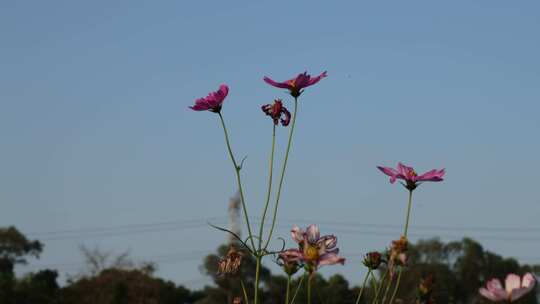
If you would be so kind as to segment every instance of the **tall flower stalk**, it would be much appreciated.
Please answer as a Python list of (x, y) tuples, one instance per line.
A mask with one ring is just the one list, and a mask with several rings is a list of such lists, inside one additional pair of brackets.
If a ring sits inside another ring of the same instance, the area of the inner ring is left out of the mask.
[[(404, 226), (404, 230), (403, 235), (405, 240), (407, 241), (407, 237), (410, 218), (410, 214), (412, 206), (412, 198), (413, 190), (409, 190), (409, 195), (407, 209), (406, 218)], [(393, 303), (399, 289), (400, 284), (403, 271), (403, 270), (402, 266), (398, 271), (398, 276), (396, 281), (396, 285), (395, 287), (389, 303)]]
[[(294, 97), (294, 108), (292, 116), (291, 128), (290, 126), (288, 141), (283, 163), (279, 181), (273, 213), (272, 218), (272, 222), (264, 248), (266, 250), (271, 240), (272, 236), (275, 226), (281, 193), (289, 156), (292, 143), (298, 110), (298, 97)], [(264, 216), (262, 221), (264, 224)]]
[(402, 264), (398, 271), (398, 275), (394, 289), (389, 303), (392, 304), (398, 292), (401, 280), (404, 265), (406, 261), (405, 251), (408, 240), (407, 239), (412, 203), (412, 193), (422, 182), (438, 182), (442, 181), (445, 174), (445, 169), (438, 170), (434, 169), (418, 176), (414, 168), (398, 163), (396, 170), (388, 167), (378, 166), (379, 170), (390, 177), (390, 183), (393, 183), (397, 180), (402, 180), (401, 184), (408, 190), (409, 194), (406, 216), (403, 235), (401, 239), (392, 243), (394, 244), (389, 261), (390, 279), (382, 301), (385, 302), (386, 295), (392, 284), (392, 275), (394, 263), (401, 261)]
[[(253, 299), (252, 304), (261, 304), (259, 284), (261, 278), (262, 262), (264, 257), (271, 254), (278, 254), (283, 261), (284, 270), (287, 274), (287, 282), (285, 298), (287, 304), (294, 302), (302, 281), (307, 276), (307, 301), (311, 303), (311, 285), (317, 271), (320, 266), (340, 263), (344, 265), (345, 259), (338, 255), (337, 238), (333, 235), (321, 236), (317, 225), (311, 225), (304, 231), (295, 225), (291, 231), (292, 238), (298, 243), (298, 248), (275, 251), (268, 250), (275, 228), (289, 157), (291, 152), (299, 106), (299, 98), (307, 87), (314, 85), (327, 76), (326, 71), (314, 77), (304, 72), (291, 79), (281, 82), (264, 77), (265, 82), (275, 87), (288, 90), (293, 99), (294, 108), (291, 114), (278, 98), (273, 103), (264, 105), (260, 108), (273, 121), (267, 185), (260, 225), (254, 233), (250, 220), (241, 177), (243, 161), (238, 161), (233, 151), (228, 130), (222, 112), (223, 103), (229, 92), (228, 86), (222, 84), (218, 90), (210, 93), (206, 97), (197, 99), (191, 109), (195, 111), (209, 111), (218, 115), (222, 128), (228, 153), (234, 170), (248, 236), (246, 240), (242, 240), (237, 234), (224, 228), (216, 227), (235, 236), (241, 244), (255, 259), (255, 273)], [(393, 303), (399, 290), (402, 274), (407, 262), (408, 233), (411, 215), (413, 191), (424, 182), (438, 182), (443, 180), (445, 170), (432, 170), (420, 175), (411, 167), (398, 163), (397, 168), (377, 167), (385, 174), (389, 176), (391, 184), (398, 180), (408, 191), (408, 201), (403, 233), (400, 239), (393, 241), (388, 254), (384, 258), (380, 252), (372, 252), (366, 255), (364, 262), (368, 269), (356, 300), (357, 304), (361, 301), (367, 282), (371, 276), (375, 280), (374, 272), (382, 262), (387, 264), (387, 270), (377, 286), (374, 300), (376, 304), (383, 291), (382, 304), (390, 297), (389, 304)], [(285, 127), (290, 126), (277, 186), (274, 186), (274, 173), (276, 146), (276, 127), (280, 124)], [(231, 251), (226, 259), (220, 260), (220, 269), (226, 272), (239, 268), (243, 256)], [(306, 270), (291, 300), (291, 285), (292, 275), (302, 267)], [(488, 298), (499, 292), (497, 288), (493, 288), (480, 291)], [(241, 281), (244, 302), (248, 302), (248, 294), (243, 281)], [(530, 287), (532, 283), (528, 279), (517, 293)], [(267, 215), (271, 220), (271, 224), (265, 236), (265, 224), (267, 224)], [(275, 191), (274, 201), (271, 199)], [(396, 279), (395, 274), (396, 269), (398, 274)], [(391, 293), (394, 281), (395, 285)]]
[[(296, 120), (298, 107), (298, 98), (303, 92), (305, 88), (315, 84), (327, 75), (325, 71), (318, 76), (312, 77), (305, 72), (289, 80), (282, 82), (277, 82), (267, 77), (263, 77), (265, 82), (275, 87), (288, 89), (290, 94), (294, 99), (294, 111), (292, 115), (283, 105), (282, 101), (277, 99), (271, 104), (263, 105), (261, 108), (264, 113), (272, 118), (273, 122), (271, 151), (270, 152), (269, 170), (267, 191), (261, 221), (257, 235), (253, 234), (245, 199), (240, 172), (242, 168), (243, 160), (239, 163), (235, 157), (231, 145), (228, 130), (225, 121), (221, 112), (224, 101), (228, 94), (229, 90), (228, 86), (222, 84), (217, 91), (209, 93), (206, 97), (197, 99), (194, 105), (189, 107), (195, 111), (208, 111), (218, 114), (223, 130), (228, 153), (234, 168), (244, 217), (247, 228), (249, 241), (242, 241), (239, 236), (228, 230), (223, 228), (215, 227), (221, 230), (226, 231), (234, 235), (250, 252), (256, 260), (255, 278), (254, 287), (254, 304), (259, 304), (259, 284), (263, 257), (269, 254), (267, 249), (273, 234), (275, 227), (278, 209), (284, 181), (285, 174), (290, 153)], [(291, 125), (277, 191), (275, 203), (272, 215), (272, 223), (265, 242), (264, 240), (264, 227), (266, 218), (270, 204), (272, 193), (274, 158), (275, 152), (276, 126), (280, 123), (285, 126)], [(288, 292), (290, 287), (290, 275), (289, 277)], [(289, 293), (287, 293), (287, 302), (288, 298)]]
[(237, 184), (239, 191), (241, 201), (244, 217), (248, 231), (249, 237), (253, 251), (257, 250), (256, 249), (255, 244), (252, 235), (252, 231), (244, 196), (244, 193), (242, 185), (240, 172), (242, 168), (235, 159), (231, 146), (227, 129), (221, 112), (218, 112), (223, 129), (226, 143), (229, 154), (234, 167), (235, 175), (236, 173)]
[(365, 289), (365, 287), (369, 277), (370, 277), (372, 271), (373, 270), (369, 269), (365, 276), (365, 277), (363, 281), (362, 286), (359, 293), (355, 303), (357, 304), (359, 303)]

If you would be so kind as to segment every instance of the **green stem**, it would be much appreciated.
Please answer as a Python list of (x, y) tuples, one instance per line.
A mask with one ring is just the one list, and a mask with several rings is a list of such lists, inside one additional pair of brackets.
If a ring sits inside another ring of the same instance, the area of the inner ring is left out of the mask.
[(407, 237), (408, 229), (409, 225), (410, 215), (412, 204), (412, 195), (413, 191), (411, 189), (409, 192), (409, 196), (408, 203), (406, 219), (404, 229), (404, 236)]
[(256, 261), (256, 267), (254, 293), (254, 304), (258, 304), (259, 302), (259, 297), (258, 292), (259, 294), (259, 288), (260, 272), (262, 256), (257, 256)]
[(284, 161), (282, 167), (280, 179), (276, 196), (276, 200), (273, 212), (272, 223), (271, 228), (269, 232), (268, 238), (264, 247), (266, 249), (271, 239), (275, 226), (280, 197), (283, 183), (287, 164), (290, 150), (293, 136), (294, 132), (298, 108), (298, 99), (299, 98), (295, 97), (294, 102), (294, 111), (292, 115), (292, 119), (286, 151)]
[(383, 287), (384, 282), (389, 273), (389, 270), (387, 270), (382, 277), (379, 285), (376, 291), (375, 298), (373, 302), (373, 303), (377, 303), (378, 299), (380, 295), (380, 293)]
[(355, 303), (358, 304), (360, 300), (365, 289), (365, 286), (370, 275), (372, 271), (370, 268), (363, 281), (363, 282), (362, 286), (360, 290), (359, 294)]
[[(412, 195), (413, 191), (411, 190), (410, 189), (409, 194), (408, 203), (406, 220), (404, 230), (404, 237), (407, 238), (408, 229), (412, 204)], [(396, 296), (399, 289), (401, 279), (403, 270), (401, 267), (403, 267), (402, 265), (399, 270), (398, 272), (398, 276), (395, 287), (390, 300), (389, 304), (392, 304)]]
[(273, 175), (274, 152), (275, 150), (276, 125), (275, 124), (273, 125), (272, 138), (271, 152), (269, 170), (268, 187), (266, 201), (261, 221), (260, 225), (259, 234), (259, 250), (260, 252), (262, 246), (263, 240), (262, 242), (264, 224), (270, 200), (271, 194)]
[(374, 290), (377, 290), (378, 288), (378, 284), (376, 276), (375, 277), (373, 270), (371, 273), (371, 277), (373, 281), (373, 284), (372, 284), (374, 288)]
[(249, 301), (246, 289), (244, 283), (242, 279), (240, 279), (240, 282), (243, 293), (244, 298), (244, 302), (247, 304), (249, 304)]
[(226, 142), (229, 154), (235, 170), (237, 180), (244, 216), (246, 223), (252, 247), (254, 252), (256, 251), (255, 243), (254, 242), (252, 236), (251, 224), (250, 224), (247, 210), (244, 197), (240, 174), (240, 169), (241, 169), (238, 165), (236, 160), (233, 154), (229, 139), (228, 133), (222, 114), (218, 112), (220, 119), (224, 132)]
[(308, 275), (307, 296), (307, 304), (311, 304), (311, 289), (312, 275), (310, 272)]
[(291, 275), (288, 275), (287, 280), (286, 295), (286, 299), (285, 304), (289, 304), (290, 291), (291, 279)]
[(401, 279), (402, 273), (402, 269), (400, 268), (398, 275), (397, 281), (391, 298), (389, 304), (393, 303), (394, 300), (397, 294), (399, 287)]
[(388, 281), (388, 285), (386, 287), (381, 304), (384, 304), (387, 298), (389, 290), (390, 290), (391, 286), (393, 279), (392, 281), (392, 276), (390, 276)]
[(295, 292), (291, 301), (290, 304), (294, 304), (294, 302), (302, 285), (303, 281), (305, 277), (306, 276), (303, 276), (301, 277)]

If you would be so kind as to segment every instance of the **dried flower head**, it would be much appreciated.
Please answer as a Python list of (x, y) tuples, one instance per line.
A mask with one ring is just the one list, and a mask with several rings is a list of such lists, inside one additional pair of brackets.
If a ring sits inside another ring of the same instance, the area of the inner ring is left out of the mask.
[(399, 240), (395, 240), (393, 241), (388, 253), (388, 265), (391, 277), (393, 276), (398, 265), (399, 266), (406, 266), (407, 262), (407, 257), (406, 253), (408, 249), (408, 241), (406, 237), (402, 235)]
[(231, 246), (228, 251), (227, 255), (218, 262), (218, 275), (233, 275), (237, 273), (240, 268), (243, 256), (243, 253), (239, 251), (233, 246)]
[(433, 275), (430, 274), (421, 279), (421, 280), (418, 286), (417, 293), (417, 298), (416, 303), (419, 304), (433, 304), (435, 303), (432, 295), (433, 293), (433, 289), (435, 281)]
[(242, 300), (241, 297), (235, 297), (233, 300), (233, 304), (242, 304)]
[(287, 126), (290, 122), (291, 118), (291, 114), (283, 105), (281, 100), (280, 99), (276, 99), (273, 104), (268, 104), (261, 106), (261, 108), (264, 113), (272, 118), (275, 125), (276, 125), (281, 121), (282, 126)]
[(366, 254), (364, 258), (363, 263), (367, 268), (371, 270), (375, 270), (379, 267), (382, 262), (382, 254), (378, 252), (370, 252)]

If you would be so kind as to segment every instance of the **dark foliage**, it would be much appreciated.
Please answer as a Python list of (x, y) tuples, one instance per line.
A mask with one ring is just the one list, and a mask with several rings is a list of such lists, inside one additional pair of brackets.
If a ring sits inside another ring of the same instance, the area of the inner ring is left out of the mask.
[[(235, 297), (242, 296), (241, 278), (249, 293), (253, 290), (255, 261), (247, 252), (243, 252), (244, 256), (239, 272), (234, 275), (217, 275), (218, 260), (227, 254), (228, 246), (220, 246), (215, 254), (209, 255), (203, 259), (201, 271), (212, 278), (214, 286), (206, 286), (202, 290), (192, 291), (173, 282), (157, 278), (153, 274), (153, 268), (142, 266), (127, 268), (111, 267), (70, 280), (66, 286), (60, 287), (57, 283), (57, 272), (53, 270), (45, 270), (27, 274), (20, 278), (15, 277), (14, 268), (17, 264), (26, 263), (29, 256), (38, 257), (44, 247), (37, 241), (30, 241), (15, 228), (11, 227), (6, 229), (0, 229), (0, 304), (181, 304), (216, 304), (231, 303)], [(438, 239), (422, 240), (408, 248), (409, 265), (405, 270), (397, 298), (403, 303), (449, 303), (476, 304), (489, 303), (478, 295), (478, 289), (490, 278), (495, 277), (503, 280), (508, 273), (540, 272), (540, 265), (520, 265), (514, 258), (506, 258), (486, 250), (478, 243), (465, 237), (463, 240), (445, 243)], [(334, 275), (327, 279), (316, 274), (312, 281), (312, 304), (345, 304), (354, 303), (360, 289), (357, 282), (351, 287), (349, 282), (341, 275)], [(263, 267), (261, 274), (262, 303), (267, 304), (285, 303), (286, 275), (272, 275), (268, 269)], [(300, 270), (291, 280), (291, 297), (297, 291), (296, 303), (306, 303), (306, 285), (307, 279)], [(360, 303), (369, 303), (375, 292), (374, 285), (369, 284)], [(537, 289), (518, 303), (524, 304), (539, 304), (536, 295)], [(424, 299), (420, 301), (419, 286), (425, 286), (427, 281), (430, 285), (430, 293), (423, 293)], [(381, 269), (378, 275), (385, 271)]]

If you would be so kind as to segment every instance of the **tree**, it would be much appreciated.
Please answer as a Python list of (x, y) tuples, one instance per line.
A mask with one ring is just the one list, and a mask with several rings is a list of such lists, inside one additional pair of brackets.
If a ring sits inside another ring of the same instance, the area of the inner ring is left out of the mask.
[[(483, 286), (488, 279), (495, 278), (504, 279), (508, 273), (516, 273), (521, 275), (527, 272), (538, 270), (538, 266), (520, 265), (514, 258), (506, 258), (486, 250), (477, 242), (469, 238), (465, 238), (460, 241), (451, 242), (446, 244), (435, 238), (428, 240), (421, 240), (416, 244), (409, 247), (408, 254), (409, 258), (408, 262), (409, 266), (404, 273), (398, 297), (402, 299), (413, 299), (420, 280), (428, 275), (433, 275), (435, 280), (433, 296), (436, 303), (487, 303), (478, 294), (478, 289)], [(538, 304), (534, 291), (520, 302), (524, 304)]]
[(32, 256), (38, 258), (43, 249), (43, 245), (37, 240), (31, 241), (29, 240), (13, 226), (6, 228), (0, 228), (0, 272), (12, 272), (15, 265), (18, 264), (27, 264), (26, 256)]
[(57, 282), (58, 273), (53, 270), (43, 270), (36, 273), (32, 273), (27, 275), (22, 279), (17, 282), (14, 295), (15, 303), (50, 304), (59, 303), (60, 288)]
[(38, 258), (44, 246), (38, 241), (30, 241), (21, 233), (13, 226), (7, 228), (0, 228), (0, 304), (10, 303), (11, 300), (15, 298), (15, 292), (14, 290), (16, 283), (14, 272), (14, 268), (16, 264), (27, 264), (27, 256), (33, 256)]

